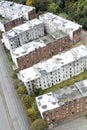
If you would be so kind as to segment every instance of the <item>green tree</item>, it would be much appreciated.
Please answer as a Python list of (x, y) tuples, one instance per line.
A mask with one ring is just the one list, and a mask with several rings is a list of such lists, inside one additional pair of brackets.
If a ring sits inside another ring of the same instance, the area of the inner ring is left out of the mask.
[(37, 96), (42, 95), (43, 94), (43, 90), (40, 88), (36, 88), (34, 85), (33, 87), (30, 95), (34, 98)]
[(52, 0), (26, 0), (26, 5), (31, 5), (35, 6), (37, 11), (47, 11), (47, 8), (48, 4), (52, 2)]
[(49, 3), (47, 10), (50, 12), (57, 13), (58, 9), (58, 5), (55, 3), (51, 3), (50, 5)]
[(29, 108), (27, 111), (27, 115), (31, 118), (31, 122), (32, 121), (36, 120), (38, 116), (38, 112), (33, 108)]
[(28, 95), (24, 94), (26, 95), (23, 95), (21, 101), (22, 99), (22, 102), (26, 108), (28, 108), (32, 107), (33, 99), (33, 98)]
[(26, 0), (26, 5), (34, 5), (35, 1), (36, 0)]
[(44, 120), (40, 119), (36, 119), (32, 124), (31, 126), (31, 130), (45, 130), (47, 128), (47, 124)]
[(87, 29), (87, 0), (66, 0), (65, 3), (65, 7), (64, 7), (67, 14), (68, 14), (69, 18), (70, 19), (75, 21), (81, 24), (82, 24), (84, 29)]
[(26, 86), (19, 86), (17, 90), (17, 93), (20, 95), (28, 93), (27, 92), (26, 88), (24, 87)]

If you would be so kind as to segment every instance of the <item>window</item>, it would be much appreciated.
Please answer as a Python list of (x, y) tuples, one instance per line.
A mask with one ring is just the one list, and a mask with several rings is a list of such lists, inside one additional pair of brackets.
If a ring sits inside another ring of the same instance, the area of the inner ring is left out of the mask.
[(43, 86), (46, 87), (46, 85)]
[(28, 87), (31, 87), (29, 84)]
[(65, 75), (63, 75), (63, 78), (65, 78)]
[(58, 80), (61, 81), (61, 79)]
[(71, 77), (72, 77), (71, 73), (70, 76)]
[(31, 91), (31, 88), (29, 88), (29, 91)]
[(74, 114), (74, 112), (71, 113)]
[(52, 75), (52, 71), (50, 74)]

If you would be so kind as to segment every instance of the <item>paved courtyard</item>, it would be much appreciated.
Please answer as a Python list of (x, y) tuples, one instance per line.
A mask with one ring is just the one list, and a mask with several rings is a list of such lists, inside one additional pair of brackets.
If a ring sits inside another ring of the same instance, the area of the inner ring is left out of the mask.
[(71, 121), (65, 122), (67, 123), (62, 123), (62, 124), (55, 128), (53, 129), (56, 130), (87, 130), (87, 119), (83, 116), (84, 117), (80, 117)]

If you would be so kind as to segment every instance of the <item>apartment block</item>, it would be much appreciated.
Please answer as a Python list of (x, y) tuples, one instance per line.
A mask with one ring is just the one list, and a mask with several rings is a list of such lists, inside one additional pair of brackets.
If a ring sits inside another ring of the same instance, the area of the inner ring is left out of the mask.
[(26, 69), (19, 71), (18, 76), (18, 78), (23, 81), (29, 93), (30, 93), (31, 90), (32, 92), (32, 87), (35, 86), (37, 88), (42, 88), (43, 90), (53, 86), (54, 85), (61, 83), (61, 82), (66, 80), (70, 78), (79, 74), (85, 70), (87, 70), (87, 48), (85, 46), (81, 45), (77, 47), (65, 52), (59, 54), (54, 56), (51, 58), (47, 60), (45, 60)]
[(2, 0), (0, 2), (0, 16), (1, 14), (0, 23), (0, 30), (4, 32), (9, 30), (13, 28), (14, 27), (19, 26), (17, 25), (23, 24), (24, 20), (31, 20), (35, 18), (36, 16), (36, 12), (35, 7), (27, 6), (20, 4), (15, 3), (13, 2)]
[(14, 49), (30, 41), (38, 38), (44, 35), (44, 24), (38, 19), (35, 19), (31, 20), (23, 24), (13, 28), (13, 29), (4, 33), (3, 34), (3, 40), (5, 45), (8, 50)]
[(19, 17), (17, 18), (16, 18), (12, 20), (7, 19), (3, 19), (1, 20), (0, 18), (0, 29), (3, 33), (4, 32), (8, 31), (15, 27), (24, 23), (24, 21), (23, 17)]
[(49, 32), (53, 32), (57, 30), (61, 30), (69, 35), (70, 39), (73, 41), (73, 45), (74, 44), (80, 41), (81, 37), (81, 34), (82, 26), (78, 24), (63, 18), (54, 14), (48, 12), (48, 13), (43, 14), (39, 16), (39, 19), (42, 20), (45, 25), (46, 31), (46, 32), (51, 33)]
[(35, 18), (36, 16), (36, 14), (35, 7), (28, 6), (24, 5), (9, 1), (1, 0), (0, 3), (0, 15), (6, 18), (13, 19), (14, 17), (18, 18), (17, 17), (23, 16), (24, 19), (30, 20)]
[(32, 66), (33, 65), (45, 59), (47, 59), (53, 56), (54, 54), (55, 56), (58, 52), (63, 51), (68, 48), (71, 47), (71, 42), (68, 35), (64, 33), (61, 31), (56, 31), (55, 33), (51, 33), (51, 35), (49, 35), (49, 34), (38, 39), (23, 45), (22, 46), (10, 51), (11, 53), (12, 58), (14, 63), (14, 70), (19, 71)]
[(37, 97), (36, 98), (37, 105), (41, 115), (44, 120), (49, 123), (49, 124), (54, 122), (57, 121), (64, 120), (62, 119), (68, 118), (82, 112), (83, 111), (87, 110), (87, 80), (83, 80), (83, 81), (78, 82), (73, 85), (72, 85), (68, 87), (62, 88), (64, 89), (59, 89), (59, 90), (48, 93)]

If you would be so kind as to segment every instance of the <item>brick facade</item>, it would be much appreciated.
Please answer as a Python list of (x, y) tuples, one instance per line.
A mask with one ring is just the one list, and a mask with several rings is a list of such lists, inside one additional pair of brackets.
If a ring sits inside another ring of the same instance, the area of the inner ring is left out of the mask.
[(80, 41), (81, 40), (82, 28), (79, 29), (73, 32), (73, 40), (74, 44)]
[[(23, 17), (18, 17), (20, 18), (17, 18), (8, 22), (4, 24), (5, 31), (8, 31), (17, 26), (23, 24), (24, 20)], [(34, 8), (32, 11), (28, 12), (29, 20), (31, 20), (35, 18), (36, 18), (36, 10)]]
[(58, 52), (64, 51), (66, 49), (71, 47), (72, 45), (71, 40), (70, 42), (69, 36), (66, 36), (60, 39), (56, 40), (55, 39), (53, 43), (50, 43), (45, 46), (41, 48), (39, 48), (21, 57), (17, 58), (18, 67), (19, 67), (17, 71), (19, 71), (32, 66), (33, 65), (39, 62), (44, 59), (47, 59), (53, 56), (54, 55), (58, 54)]
[(31, 20), (35, 18), (36, 18), (36, 10), (34, 9), (28, 13), (29, 20)]
[(72, 100), (74, 101), (67, 102), (63, 105), (62, 105), (59, 107), (55, 109), (47, 111), (44, 112), (43, 115), (44, 120), (48, 122), (49, 123), (51, 123), (55, 121), (63, 120), (65, 118), (73, 116), (71, 115), (76, 115), (76, 114), (85, 110), (87, 110), (87, 97), (83, 97), (83, 98)]
[(15, 19), (8, 22), (4, 24), (5, 31), (9, 31), (10, 30), (14, 27), (19, 26), (17, 25), (23, 24), (23, 17), (22, 17)]

